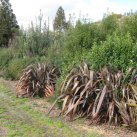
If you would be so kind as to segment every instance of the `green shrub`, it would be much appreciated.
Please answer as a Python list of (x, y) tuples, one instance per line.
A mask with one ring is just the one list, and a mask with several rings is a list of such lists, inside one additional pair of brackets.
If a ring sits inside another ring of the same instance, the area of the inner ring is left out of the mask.
[(133, 14), (124, 17), (122, 22), (121, 29), (121, 33), (126, 34), (124, 33), (128, 33), (126, 32), (130, 33), (131, 37), (134, 42), (137, 42), (137, 13), (133, 13), (135, 14), (131, 13)]
[(47, 54), (47, 48), (51, 46), (52, 40), (51, 34), (47, 26), (45, 26), (41, 27), (41, 23), (43, 22), (42, 20), (38, 20), (38, 24), (34, 25), (33, 22), (30, 27), (31, 28), (27, 28), (29, 29), (23, 33), (24, 37), (22, 37), (22, 42), (24, 45), (23, 50), (24, 54), (31, 57), (33, 56), (33, 57), (38, 55), (41, 56), (45, 56), (43, 55)]
[(35, 59), (31, 58), (26, 58), (22, 59), (15, 59), (11, 60), (7, 69), (5, 73), (5, 77), (7, 78), (14, 79), (19, 79), (21, 73), (24, 68), (32, 63), (36, 62), (35, 61)]
[(99, 29), (98, 25), (94, 24), (95, 23), (83, 24), (79, 21), (78, 21), (75, 28), (74, 29), (70, 29), (67, 33), (65, 37), (65, 39), (64, 44), (67, 49), (72, 53), (72, 56), (74, 56), (74, 54), (79, 53), (77, 52), (81, 53), (83, 52), (83, 48), (90, 49), (92, 46), (95, 40), (97, 40), (98, 42), (97, 33), (99, 38), (100, 33), (98, 27)]
[(110, 35), (112, 35), (114, 31), (117, 31), (115, 30), (119, 29), (119, 20), (121, 20), (122, 16), (121, 14), (117, 14), (111, 13), (113, 14), (108, 15), (110, 14), (106, 14), (103, 19), (101, 23), (102, 27), (102, 33), (103, 31), (105, 36)]
[(13, 58), (13, 52), (11, 48), (1, 48), (0, 51), (0, 69), (5, 69), (8, 65), (9, 61)]
[(133, 43), (131, 38), (129, 34), (127, 34), (123, 36), (117, 35), (115, 32), (114, 34), (108, 37), (107, 40), (100, 45), (97, 46), (96, 44), (94, 45), (90, 56), (90, 60), (92, 64), (95, 69), (99, 69), (99, 67), (106, 66), (107, 66), (111, 65), (112, 67), (124, 70), (126, 70), (126, 68), (131, 66), (135, 67), (135, 63), (136, 63), (137, 56), (135, 52), (136, 50), (137, 52), (137, 45)]

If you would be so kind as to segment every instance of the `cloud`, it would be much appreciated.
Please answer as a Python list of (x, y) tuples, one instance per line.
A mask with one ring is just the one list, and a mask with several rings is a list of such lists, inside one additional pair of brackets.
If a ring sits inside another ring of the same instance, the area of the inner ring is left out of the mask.
[(56, 12), (59, 6), (62, 6), (65, 11), (67, 19), (70, 13), (72, 14), (75, 13), (75, 15), (77, 18), (81, 16), (86, 16), (94, 21), (101, 19), (102, 19), (104, 13), (108, 12), (107, 11), (111, 12), (120, 13), (128, 12), (130, 9), (134, 9), (136, 8), (135, 6), (137, 3), (137, 1), (133, 0), (127, 3), (126, 0), (124, 2), (120, 2), (117, 0), (55, 0), (32, 0), (10, 0), (13, 10), (16, 15), (19, 25), (22, 25), (26, 27), (30, 24), (31, 21), (35, 21), (35, 19), (39, 14), (41, 9), (45, 19), (50, 18), (50, 23), (54, 19)]

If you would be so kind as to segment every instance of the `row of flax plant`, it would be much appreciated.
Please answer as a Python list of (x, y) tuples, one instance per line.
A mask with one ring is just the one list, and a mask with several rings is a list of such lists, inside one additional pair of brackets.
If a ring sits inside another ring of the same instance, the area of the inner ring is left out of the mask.
[(65, 79), (60, 90), (61, 91), (60, 96), (58, 99), (62, 102), (62, 109), (61, 114), (65, 115), (70, 117), (70, 121), (78, 117), (85, 117), (90, 119), (92, 124), (93, 123), (97, 124), (102, 123), (107, 123), (113, 125), (123, 125), (128, 126), (137, 127), (137, 73), (136, 69), (132, 68), (130, 68), (124, 74), (122, 71), (118, 70), (112, 71), (112, 69), (108, 67), (105, 67), (96, 72), (89, 68), (87, 64), (86, 63), (82, 63), (81, 65), (72, 69)]
[[(124, 125), (128, 127), (137, 128), (137, 72), (135, 68), (130, 68), (125, 72), (118, 70), (113, 70), (109, 67), (105, 67), (100, 69), (99, 71), (95, 71), (91, 69), (86, 63), (83, 63), (77, 67), (74, 67), (69, 73), (64, 80), (60, 89), (60, 94), (59, 96), (53, 105), (54, 106), (57, 101), (62, 103), (62, 107), (61, 114), (70, 118), (71, 121), (78, 117), (84, 117), (90, 119), (92, 124), (93, 123), (97, 124), (102, 123), (107, 123), (111, 125)], [(60, 72), (58, 68), (52, 65), (46, 64), (34, 64), (36, 65), (31, 65), (24, 69), (20, 79), (17, 84), (16, 93), (17, 97), (32, 97), (36, 95), (43, 97), (49, 97), (54, 95), (55, 89), (55, 85), (57, 80), (60, 75)], [(49, 112), (50, 113), (53, 107), (52, 107)]]

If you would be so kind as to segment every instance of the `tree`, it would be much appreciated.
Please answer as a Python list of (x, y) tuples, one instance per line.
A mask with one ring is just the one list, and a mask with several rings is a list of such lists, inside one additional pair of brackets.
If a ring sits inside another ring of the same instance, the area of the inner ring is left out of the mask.
[(106, 14), (103, 19), (102, 22), (102, 29), (104, 30), (101, 30), (105, 33), (103, 34), (106, 35), (110, 34), (110, 35), (119, 28), (119, 23), (118, 23), (122, 17), (122, 15), (121, 14), (117, 14), (111, 13), (113, 14)]
[(133, 13), (135, 14), (131, 13), (129, 14), (128, 12), (129, 15), (124, 17), (122, 21), (123, 21), (123, 24), (121, 28), (122, 28), (122, 31), (125, 35), (127, 32), (130, 33), (131, 38), (132, 36), (133, 42), (135, 42), (136, 44), (137, 40), (137, 13)]
[(12, 10), (11, 5), (9, 1), (10, 0), (0, 0), (0, 47), (8, 47), (9, 40), (13, 39), (14, 36), (19, 27), (17, 23), (16, 17)]
[(54, 21), (53, 26), (54, 30), (56, 30), (61, 31), (66, 29), (67, 27), (66, 19), (65, 18), (65, 14), (63, 8), (60, 6), (57, 11)]

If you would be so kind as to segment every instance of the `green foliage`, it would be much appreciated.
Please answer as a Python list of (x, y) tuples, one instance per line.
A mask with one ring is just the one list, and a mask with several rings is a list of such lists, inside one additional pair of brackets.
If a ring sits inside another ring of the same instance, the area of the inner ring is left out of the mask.
[(122, 28), (121, 32), (125, 34), (126, 33), (128, 32), (128, 34), (129, 32), (134, 42), (137, 42), (137, 13), (133, 13), (135, 14), (132, 14), (128, 16), (126, 16), (124, 17), (122, 23), (123, 21), (123, 25), (121, 25), (121, 30)]
[(12, 10), (11, 5), (9, 2), (9, 0), (0, 0), (1, 5), (0, 6), (0, 47), (7, 47), (10, 39), (12, 39), (16, 33), (19, 27), (17, 24), (16, 17)]
[(70, 29), (67, 33), (66, 37), (65, 35), (65, 40), (64, 44), (67, 51), (74, 58), (75, 56), (79, 56), (80, 54), (80, 58), (83, 59), (82, 55), (85, 54), (85, 50), (86, 52), (92, 48), (95, 42), (98, 44), (99, 44), (106, 39), (106, 35), (105, 37), (103, 30), (102, 32), (102, 28), (101, 23), (97, 22), (98, 23), (91, 23), (83, 24), (79, 21), (78, 21), (74, 29)]
[(94, 40), (91, 35), (92, 35), (90, 27), (90, 24), (82, 24), (79, 20), (76, 25), (75, 29), (73, 29), (69, 30), (66, 37), (65, 38), (65, 44), (69, 51), (71, 51), (74, 57), (74, 54), (78, 51), (82, 52), (82, 48), (88, 48), (92, 47), (92, 44)]
[(111, 36), (108, 36), (107, 40), (100, 45), (97, 45), (95, 44), (92, 50), (92, 52), (90, 58), (92, 59), (90, 59), (93, 66), (93, 67), (97, 69), (102, 66), (108, 66), (110, 65), (114, 67), (115, 68), (126, 70), (126, 69), (128, 66), (132, 66), (134, 67), (137, 57), (137, 54), (136, 56), (135, 52), (137, 48), (137, 45), (135, 44), (133, 44), (132, 39), (129, 34), (123, 35), (125, 36), (121, 35), (121, 36), (115, 33)]
[(50, 32), (49, 28), (49, 24), (46, 24), (46, 21), (43, 21), (43, 16), (40, 12), (40, 14), (36, 19), (37, 23), (35, 25), (32, 21), (28, 29), (24, 30), (22, 27), (19, 32), (19, 36), (14, 38), (14, 42), (12, 44), (13, 47), (19, 50), (18, 51), (17, 57), (22, 58), (28, 56), (30, 57), (39, 56), (39, 57), (47, 55), (47, 50), (53, 43), (53, 36), (52, 32)]
[(4, 69), (8, 67), (8, 64), (10, 61), (14, 56), (13, 50), (10, 48), (6, 49), (8, 48), (0, 48), (0, 69)]
[(33, 58), (25, 58), (23, 59), (15, 59), (11, 60), (8, 66), (8, 68), (5, 73), (6, 78), (17, 79), (19, 79), (21, 73), (24, 68), (29, 65), (35, 62), (35, 59)]
[(40, 55), (38, 56), (46, 55), (46, 51), (47, 49), (50, 45), (52, 41), (51, 39), (49, 30), (48, 30), (44, 28), (43, 29), (42, 31), (39, 27), (39, 26), (34, 27), (32, 23), (32, 26), (30, 27), (26, 33), (26, 35), (24, 41), (24, 51), (26, 55), (31, 57), (33, 56)]
[(91, 49), (94, 43), (100, 44), (101, 42), (105, 41), (108, 35), (112, 35), (112, 33), (116, 31), (119, 27), (119, 23), (118, 22), (121, 17), (121, 15), (117, 14), (113, 14), (111, 15), (106, 15), (101, 22), (87, 23), (82, 23), (81, 21), (77, 21), (76, 25), (74, 29), (70, 29), (67, 34), (65, 38), (65, 44), (69, 51), (70, 51), (74, 54), (73, 55), (77, 53), (75, 52), (80, 52), (77, 54), (82, 54), (83, 50), (86, 49)]
[[(64, 29), (62, 25), (59, 29), (63, 28), (63, 31), (55, 31), (53, 32), (49, 31), (49, 24), (43, 23), (43, 16), (41, 12), (37, 19), (37, 24), (32, 23), (30, 27), (26, 30), (20, 30), (19, 35), (14, 41), (12, 46), (12, 52), (8, 49), (4, 51), (0, 51), (0, 68), (8, 67), (11, 58), (17, 59), (30, 57), (35, 58), (40, 62), (47, 62), (52, 63), (59, 67), (62, 71), (62, 75), (65, 75), (70, 68), (76, 64), (82, 62), (80, 61), (85, 61), (89, 63), (93, 68), (98, 69), (102, 66), (108, 66), (110, 65), (116, 68), (126, 70), (127, 67), (131, 66), (136, 67), (137, 54), (136, 33), (136, 13), (127, 16), (123, 16), (118, 14), (112, 14), (104, 16), (103, 21), (93, 22), (85, 22), (77, 21), (75, 27), (71, 27), (68, 29)], [(65, 24), (66, 23), (64, 10), (61, 8), (57, 13), (55, 18), (57, 22), (61, 25), (58, 20), (62, 19)], [(11, 75), (8, 75), (13, 78), (15, 78)]]
[(67, 27), (66, 18), (65, 17), (65, 13), (62, 7), (60, 6), (58, 9), (55, 17), (53, 26), (54, 30), (61, 31), (66, 29)]
[(24, 47), (25, 41), (25, 31), (22, 29), (20, 29), (18, 33), (18, 36), (14, 37), (14, 40), (13, 38), (12, 42), (10, 46), (12, 47), (13, 51), (17, 51), (16, 52), (15, 54), (14, 52), (15, 58), (22, 58), (26, 56), (25, 51), (25, 45)]
[(102, 21), (102, 30), (104, 33), (104, 35), (110, 35), (111, 34), (119, 28), (119, 20), (121, 19), (122, 15), (120, 14), (115, 14), (113, 13), (109, 15), (105, 15)]

